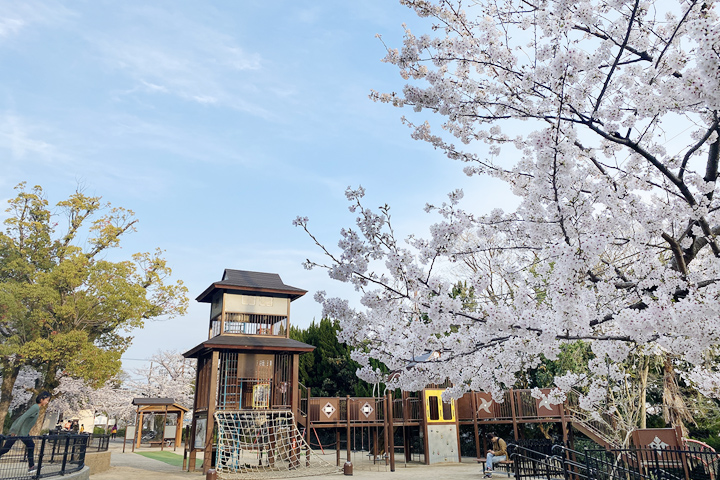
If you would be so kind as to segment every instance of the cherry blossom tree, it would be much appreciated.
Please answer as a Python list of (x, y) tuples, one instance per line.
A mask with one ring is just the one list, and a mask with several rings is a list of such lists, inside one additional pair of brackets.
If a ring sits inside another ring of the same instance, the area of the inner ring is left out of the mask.
[(122, 380), (118, 378), (113, 379), (98, 388), (80, 378), (67, 377), (60, 378), (60, 384), (53, 392), (53, 399), (48, 408), (66, 415), (76, 415), (82, 410), (90, 409), (97, 413), (103, 413), (109, 418), (127, 421), (134, 419), (135, 409), (131, 402), (135, 395), (130, 389), (124, 386)]
[(179, 353), (172, 351), (160, 351), (150, 358), (150, 362), (147, 366), (134, 370), (132, 376), (122, 375), (107, 382), (98, 388), (83, 379), (66, 376), (60, 379), (60, 384), (53, 392), (53, 400), (49, 407), (56, 411), (72, 414), (88, 408), (105, 414), (110, 418), (129, 421), (134, 419), (136, 410), (131, 401), (136, 397), (171, 398), (177, 403), (191, 409), (194, 396), (195, 360), (186, 359)]
[(173, 398), (175, 402), (187, 408), (192, 409), (194, 397), (195, 370), (196, 362), (192, 359), (186, 359), (179, 353), (175, 351), (160, 351), (151, 357), (149, 366), (134, 370), (134, 380), (128, 381), (127, 385), (136, 397), (165, 398)]
[[(466, 175), (500, 179), (520, 201), (515, 211), (478, 212), (462, 204), (463, 191), (450, 192), (448, 202), (426, 208), (439, 217), (426, 238), (414, 234), (402, 242), (393, 232), (388, 205), (376, 210), (365, 207), (362, 187), (346, 191), (351, 211), (357, 214), (355, 227), (341, 230), (338, 251), (328, 248), (309, 231), (307, 217), (295, 220), (322, 249), (325, 260), (307, 260), (306, 267), (325, 267), (331, 278), (354, 285), (361, 293), (361, 308), (351, 308), (348, 301), (317, 293), (325, 316), (341, 321), (340, 339), (358, 347), (353, 357), (363, 365), (358, 375), (370, 382), (379, 374), (368, 363), (373, 357), (397, 372), (390, 385), (412, 390), (451, 379), (455, 397), (467, 389), (490, 391), (499, 400), (501, 389), (512, 386), (519, 371), (536, 367), (542, 357), (555, 358), (563, 342), (590, 341), (595, 356), (588, 364), (590, 375), (567, 374), (556, 378), (553, 401), (561, 401), (570, 387), (583, 383), (586, 392), (581, 404), (588, 409), (601, 409), (624, 375), (621, 363), (636, 350), (660, 352), (702, 392), (718, 396), (720, 379), (714, 360), (720, 338), (720, 244), (720, 204), (716, 196), (720, 142), (720, 25), (716, 1), (524, 0), (520, 1), (400, 0), (433, 25), (419, 35), (406, 26), (402, 48), (388, 48), (384, 61), (397, 67), (406, 84), (400, 93), (371, 92), (371, 100), (415, 110), (404, 119), (413, 138), (427, 142), (453, 160), (463, 162)], [(494, 277), (483, 268), (466, 273), (465, 282), (477, 299), (469, 303), (451, 293), (456, 280), (446, 273), (475, 254), (490, 260)], [(433, 361), (420, 361), (428, 351), (435, 352)]]

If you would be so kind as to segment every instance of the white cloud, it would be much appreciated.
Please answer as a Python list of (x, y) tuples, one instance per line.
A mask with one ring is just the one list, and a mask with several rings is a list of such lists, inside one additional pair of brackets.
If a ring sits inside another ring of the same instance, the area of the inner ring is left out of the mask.
[(235, 109), (268, 119), (275, 117), (258, 98), (261, 90), (273, 91), (272, 82), (266, 82), (262, 79), (264, 62), (260, 54), (246, 51), (231, 36), (210, 28), (196, 21), (153, 7), (131, 9), (129, 13), (142, 28), (131, 33), (126, 30), (88, 33), (87, 42), (97, 50), (100, 60), (113, 69), (129, 77), (136, 84), (123, 92), (127, 95), (135, 95), (139, 93), (172, 95), (191, 102)]
[(35, 25), (49, 25), (62, 23), (69, 17), (73, 15), (72, 11), (55, 1), (47, 1), (47, 2), (27, 0), (17, 1), (10, 0), (0, 2), (0, 40), (17, 36), (24, 30)]
[(16, 161), (20, 161), (31, 155), (35, 157), (46, 158), (53, 157), (58, 155), (57, 149), (50, 143), (42, 138), (44, 135), (41, 127), (30, 125), (25, 120), (18, 116), (11, 114), (5, 114), (0, 117), (0, 150), (5, 150), (9, 152), (11, 158)]

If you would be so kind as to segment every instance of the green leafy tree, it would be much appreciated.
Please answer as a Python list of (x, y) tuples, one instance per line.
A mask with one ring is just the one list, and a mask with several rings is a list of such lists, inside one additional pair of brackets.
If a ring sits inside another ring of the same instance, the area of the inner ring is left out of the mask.
[(345, 344), (339, 342), (337, 338), (338, 323), (327, 319), (323, 319), (318, 323), (313, 322), (307, 329), (291, 328), (290, 337), (316, 347), (313, 352), (305, 354), (300, 357), (300, 380), (305, 386), (310, 387), (313, 396), (372, 396), (372, 385), (359, 379), (355, 374), (360, 365), (352, 360), (350, 356), (352, 349)]
[[(119, 261), (107, 260), (111, 250), (118, 247), (122, 238), (134, 230), (137, 222), (132, 211), (101, 203), (101, 198), (88, 196), (79, 191), (57, 204), (57, 212), (51, 211), (40, 185), (28, 190), (23, 182), (16, 187), (17, 196), (9, 201), (5, 233), (0, 232), (0, 365), (0, 426), (4, 422), (12, 397), (12, 389), (21, 366), (30, 365), (42, 374), (37, 390), (54, 390), (62, 376), (81, 378), (95, 385), (101, 385), (119, 372), (121, 355), (128, 347), (132, 339), (127, 333), (134, 328), (142, 327), (145, 320), (163, 316), (171, 317), (185, 312), (187, 305), (186, 289), (181, 282), (167, 283), (171, 271), (159, 249), (151, 253), (138, 253)], [(67, 225), (60, 226), (61, 217), (67, 220)]]

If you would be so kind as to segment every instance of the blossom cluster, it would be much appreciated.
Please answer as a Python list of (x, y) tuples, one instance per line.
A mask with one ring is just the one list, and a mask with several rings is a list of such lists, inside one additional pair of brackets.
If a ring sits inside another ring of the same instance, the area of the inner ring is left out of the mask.
[[(432, 33), (417, 35), (406, 26), (402, 48), (389, 48), (384, 61), (397, 67), (406, 84), (401, 94), (370, 93), (371, 100), (428, 113), (429, 120), (417, 124), (403, 117), (414, 139), (426, 141), (454, 160), (464, 162), (467, 175), (488, 175), (504, 181), (521, 202), (515, 211), (480, 213), (462, 209), (462, 191), (452, 191), (446, 204), (425, 208), (440, 218), (425, 238), (413, 234), (404, 243), (396, 240), (386, 205), (376, 211), (362, 205), (363, 189), (347, 191), (351, 211), (358, 215), (353, 229), (342, 229), (338, 254), (311, 236), (329, 259), (327, 264), (308, 260), (307, 267), (325, 267), (332, 278), (353, 284), (362, 294), (362, 309), (352, 309), (347, 302), (321, 295), (325, 314), (341, 322), (341, 339), (358, 347), (359, 375), (369, 381), (378, 375), (369, 367), (371, 358), (382, 361), (394, 372), (389, 385), (412, 390), (448, 379), (459, 389), (485, 390), (500, 399), (502, 389), (514, 385), (517, 373), (537, 366), (542, 357), (554, 359), (565, 342), (590, 341), (594, 356), (583, 379), (566, 375), (557, 378), (554, 401), (579, 382), (586, 390), (580, 404), (590, 410), (599, 408), (610, 390), (623, 379), (622, 363), (637, 347), (673, 356), (679, 365), (706, 367), (720, 341), (720, 204), (716, 196), (720, 151), (720, 32), (717, 2), (581, 0), (570, 2), (551, 0), (498, 2), (442, 0), (401, 0), (420, 16), (433, 19)], [(704, 368), (686, 376), (701, 392), (717, 392), (718, 379)], [(472, 293), (460, 296), (455, 288), (459, 277)], [(448, 274), (454, 264), (469, 267), (454, 276)], [(309, 232), (306, 217), (295, 224)], [(437, 118), (442, 119), (441, 129), (432, 128)]]

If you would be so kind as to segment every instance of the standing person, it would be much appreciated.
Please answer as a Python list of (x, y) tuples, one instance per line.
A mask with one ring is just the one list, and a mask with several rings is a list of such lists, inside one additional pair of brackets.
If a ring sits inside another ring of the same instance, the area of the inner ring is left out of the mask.
[(9, 433), (10, 437), (6, 439), (0, 451), (0, 457), (7, 453), (12, 447), (19, 437), (28, 437), (19, 439), (26, 445), (29, 468), (27, 472), (35, 472), (36, 468), (34, 461), (34, 449), (35, 445), (33, 439), (28, 436), (30, 431), (37, 421), (41, 407), (45, 407), (49, 403), (51, 395), (48, 391), (44, 391), (36, 397), (36, 404), (32, 406), (11, 425)]
[(114, 424), (111, 431), (111, 438), (114, 439), (116, 438), (117, 430), (117, 424)]
[(81, 424), (79, 431), (79, 433), (84, 433), (85, 429), (84, 424)]
[(486, 458), (486, 470), (484, 478), (491, 478), (495, 462), (498, 463), (507, 459), (507, 445), (505, 441), (497, 436), (495, 433), (488, 433), (485, 438), (492, 443), (492, 449), (488, 450)]

